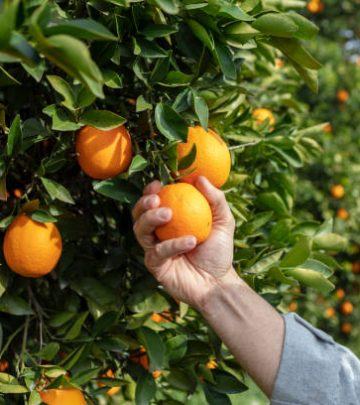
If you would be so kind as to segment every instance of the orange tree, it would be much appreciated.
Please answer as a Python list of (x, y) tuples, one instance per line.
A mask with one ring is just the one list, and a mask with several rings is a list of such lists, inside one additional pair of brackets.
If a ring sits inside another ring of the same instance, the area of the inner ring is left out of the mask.
[[(307, 214), (294, 215), (295, 171), (320, 152), (319, 146), (312, 136), (314, 129), (299, 128), (297, 114), (304, 106), (290, 94), (303, 80), (312, 91), (316, 90), (319, 63), (305, 48), (302, 40), (312, 40), (318, 31), (315, 25), (291, 9), (293, 3), (247, 0), (235, 3), (227, 0), (197, 1), (158, 0), (146, 1), (110, 0), (42, 1), (0, 1), (0, 125), (2, 151), (0, 163), (1, 230), (12, 243), (6, 244), (0, 270), (0, 358), (7, 366), (0, 374), (0, 402), (5, 403), (28, 403), (32, 405), (67, 395), (90, 404), (108, 400), (135, 404), (231, 403), (229, 395), (246, 390), (240, 368), (223, 345), (195, 311), (169, 297), (144, 268), (142, 251), (133, 239), (131, 209), (146, 183), (157, 177), (165, 184), (175, 181), (197, 158), (196, 146), (178, 160), (177, 144), (187, 139), (189, 125), (215, 129), (228, 144), (232, 157), (232, 174), (223, 188), (237, 222), (234, 265), (239, 273), (260, 294), (279, 309), (291, 290), (301, 284), (329, 294), (334, 263), (325, 252), (342, 248), (346, 240), (333, 232), (332, 225), (303, 221)], [(120, 170), (100, 177), (88, 167), (115, 159)], [(80, 139), (86, 131), (113, 138), (109, 145), (94, 136), (90, 148)], [(289, 79), (283, 81), (278, 72), (284, 58), (291, 67)], [(52, 272), (54, 256), (48, 254), (47, 245), (62, 256)], [(91, 153), (103, 156), (92, 163)]]

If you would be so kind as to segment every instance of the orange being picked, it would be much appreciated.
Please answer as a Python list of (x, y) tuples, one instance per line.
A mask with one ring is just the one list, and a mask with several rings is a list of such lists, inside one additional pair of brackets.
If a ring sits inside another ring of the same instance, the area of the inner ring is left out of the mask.
[(56, 389), (52, 389), (45, 391), (40, 392), (41, 401), (48, 405), (86, 405), (86, 402), (84, 396), (80, 390), (73, 388), (67, 389), (60, 388)]
[(61, 256), (62, 250), (62, 239), (57, 227), (54, 223), (41, 223), (32, 219), (24, 213), (15, 218), (7, 230), (4, 238), (3, 249), (5, 259), (10, 269), (16, 273), (25, 277), (40, 277), (45, 275), (53, 270)]
[(230, 153), (226, 144), (220, 136), (214, 131), (210, 129), (206, 130), (200, 126), (188, 127), (188, 138), (186, 143), (180, 143), (177, 148), (177, 154), (179, 162), (192, 151), (195, 144), (196, 148), (196, 155), (195, 159), (191, 165), (185, 169), (179, 171), (180, 175), (184, 176), (179, 180), (183, 182), (192, 183), (199, 176), (205, 176), (215, 187), (221, 187), (227, 180), (229, 176), (231, 165), (231, 160)]
[(193, 185), (185, 183), (169, 184), (163, 187), (158, 194), (160, 201), (160, 207), (166, 207), (172, 209), (172, 219), (166, 224), (155, 229), (155, 234), (161, 241), (186, 236), (195, 236), (198, 244), (204, 242), (210, 234), (212, 226), (212, 214), (210, 206), (206, 199)]
[(346, 103), (348, 100), (350, 96), (349, 92), (347, 90), (343, 89), (340, 90), (339, 89), (336, 95), (337, 100), (341, 103)]
[(266, 108), (258, 108), (253, 111), (252, 116), (256, 119), (256, 123), (259, 125), (261, 125), (264, 121), (268, 120), (270, 126), (274, 126), (276, 121), (272, 111)]
[(330, 190), (330, 193), (333, 198), (340, 199), (344, 197), (345, 193), (345, 188), (340, 184), (336, 184), (338, 185), (333, 185)]
[[(113, 386), (115, 387), (111, 387), (107, 392), (107, 395), (112, 396), (116, 394), (120, 391), (121, 387), (117, 386)], [(115, 378), (115, 376), (112, 370), (110, 369), (108, 369), (105, 374), (104, 374), (100, 377), (105, 378)], [(100, 388), (105, 386), (106, 385), (101, 382), (98, 382), (97, 384)]]
[(107, 179), (118, 175), (128, 169), (132, 159), (132, 144), (130, 136), (124, 125), (110, 130), (102, 130), (89, 126), (85, 126), (79, 130), (76, 139), (76, 149), (78, 162), (83, 171), (89, 176), (95, 179)]

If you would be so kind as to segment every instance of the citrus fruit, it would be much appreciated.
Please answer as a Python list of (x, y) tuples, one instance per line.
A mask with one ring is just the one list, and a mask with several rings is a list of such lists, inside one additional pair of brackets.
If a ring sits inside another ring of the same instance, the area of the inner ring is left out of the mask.
[(11, 270), (25, 277), (40, 277), (52, 271), (60, 258), (62, 251), (62, 240), (59, 231), (54, 223), (40, 223), (28, 217), (24, 212), (14, 219), (5, 234), (3, 248), (5, 259)]
[(212, 359), (213, 360), (209, 360), (206, 365), (207, 368), (210, 369), (215, 369), (219, 366), (218, 365), (216, 361)]
[(9, 368), (9, 364), (7, 360), (1, 360), (0, 363), (0, 372), (4, 372)]
[(355, 274), (359, 274), (360, 272), (360, 262), (358, 261), (354, 262), (352, 264), (352, 272)]
[(345, 291), (341, 288), (340, 288), (336, 290), (336, 295), (338, 299), (343, 299), (345, 296)]
[(79, 130), (76, 140), (76, 151), (79, 164), (83, 171), (89, 176), (95, 179), (105, 179), (113, 177), (127, 170), (131, 162), (132, 156), (132, 145), (130, 136), (124, 125), (107, 131), (102, 130), (89, 126), (85, 126)]
[(348, 91), (344, 89), (342, 89), (338, 91), (336, 95), (337, 100), (341, 103), (346, 103), (348, 100), (350, 96)]
[(325, 313), (326, 317), (330, 318), (335, 316), (335, 312), (336, 313), (334, 308), (332, 307), (328, 307), (325, 311)]
[(231, 165), (231, 160), (230, 153), (225, 142), (216, 132), (210, 129), (207, 131), (200, 126), (188, 127), (188, 138), (186, 143), (180, 143), (177, 147), (177, 152), (178, 160), (181, 165), (181, 159), (189, 155), (195, 144), (196, 148), (196, 154), (195, 159), (191, 165), (185, 169), (179, 169), (179, 173), (184, 176), (179, 181), (193, 183), (198, 176), (205, 176), (215, 187), (221, 187), (227, 180), (229, 176)]
[(349, 213), (346, 209), (342, 208), (339, 208), (337, 211), (337, 217), (345, 221), (349, 218)]
[(352, 330), (352, 324), (347, 322), (347, 323), (342, 324), (341, 327), (341, 331), (345, 334), (350, 334)]
[(326, 133), (332, 133), (333, 129), (331, 124), (329, 123), (328, 123), (324, 125), (323, 130)]
[[(112, 396), (116, 394), (120, 391), (121, 387), (117, 386), (113, 386), (115, 387), (111, 387), (107, 392), (107, 395)], [(112, 370), (110, 369), (108, 369), (105, 374), (104, 374), (100, 377), (105, 378), (115, 378), (115, 376)], [(97, 384), (100, 388), (105, 386), (106, 385), (101, 382), (98, 382)]]
[(156, 370), (152, 372), (152, 377), (155, 379), (159, 378), (162, 374), (163, 373), (159, 370)]
[(272, 126), (274, 125), (276, 121), (272, 111), (266, 108), (258, 108), (253, 111), (252, 116), (255, 118), (258, 125), (262, 124), (265, 120), (268, 120), (270, 126)]
[(135, 352), (130, 355), (130, 360), (132, 363), (141, 365), (145, 370), (148, 370), (149, 368), (149, 358), (146, 352), (146, 349), (142, 346), (141, 346), (138, 351)]
[(322, 2), (316, 0), (312, 0), (307, 4), (307, 8), (309, 12), (314, 14), (319, 13), (323, 11), (325, 6), (324, 5)]
[(345, 191), (344, 187), (340, 184), (336, 184), (338, 185), (333, 185), (330, 190), (330, 193), (333, 198), (340, 199), (345, 196)]
[(162, 241), (179, 237), (192, 235), (196, 237), (198, 243), (204, 242), (210, 234), (212, 225), (212, 214), (211, 209), (207, 200), (195, 187), (190, 184), (184, 183), (179, 183), (164, 186), (158, 194), (160, 199), (160, 207), (169, 207), (172, 211), (172, 219), (166, 224), (156, 228), (155, 233), (158, 238)]
[(347, 315), (351, 315), (353, 311), (353, 304), (351, 302), (347, 301), (342, 303), (340, 308), (342, 313), (342, 314)]
[(171, 313), (169, 311), (165, 311), (161, 313), (153, 313), (150, 318), (153, 322), (160, 323), (164, 322), (166, 323), (171, 322), (173, 321), (173, 317)]
[(48, 405), (86, 405), (86, 402), (84, 396), (80, 390), (71, 388), (72, 389), (57, 389), (52, 389), (45, 391), (40, 392), (41, 401)]
[(297, 303), (293, 301), (293, 302), (290, 303), (288, 307), (289, 309), (289, 311), (294, 312), (298, 309), (298, 305)]

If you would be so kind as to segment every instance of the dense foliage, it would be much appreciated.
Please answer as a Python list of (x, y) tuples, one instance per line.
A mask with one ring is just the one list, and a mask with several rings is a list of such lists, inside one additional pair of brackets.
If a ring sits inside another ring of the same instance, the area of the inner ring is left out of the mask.
[[(154, 178), (170, 183), (177, 171), (176, 144), (187, 137), (187, 126), (197, 124), (216, 129), (229, 144), (233, 163), (232, 176), (224, 188), (237, 224), (235, 239), (235, 266), (240, 275), (268, 301), (285, 311), (287, 299), (300, 284), (328, 294), (334, 285), (328, 280), (338, 264), (325, 252), (343, 249), (347, 240), (333, 232), (333, 223), (327, 216), (310, 222), (312, 208), (295, 210), (296, 172), (320, 153), (321, 149), (314, 137), (323, 132), (323, 126), (315, 122), (305, 129), (301, 117), (308, 107), (295, 96), (304, 84), (311, 91), (317, 91), (317, 71), (321, 65), (307, 50), (302, 41), (313, 40), (318, 31), (317, 26), (293, 10), (303, 2), (246, 0), (237, 2), (223, 0), (199, 1), (155, 0), (151, 1), (101, 0), (82, 1), (0, 0), (0, 97), (1, 167), (0, 196), (3, 201), (0, 226), (4, 231), (26, 202), (32, 202), (28, 215), (39, 222), (56, 221), (63, 239), (64, 247), (60, 263), (50, 275), (37, 279), (25, 279), (13, 274), (2, 259), (0, 270), (0, 358), (10, 364), (0, 375), (0, 403), (41, 403), (38, 391), (45, 387), (72, 386), (83, 388), (89, 402), (180, 404), (231, 404), (230, 395), (246, 390), (242, 372), (232, 356), (194, 310), (166, 295), (144, 268), (142, 252), (134, 239), (130, 212), (144, 185)], [(83, 174), (77, 164), (74, 143), (75, 132), (85, 124), (106, 130), (125, 123), (132, 137), (134, 156), (128, 172), (114, 179), (93, 181)], [(270, 108), (276, 117), (276, 125), (254, 119), (251, 112), (258, 107)], [(121, 386), (120, 392), (111, 399), (105, 395), (110, 386)], [(183, 169), (192, 164), (194, 151), (180, 162)], [(101, 378), (108, 369), (113, 370), (116, 378)], [(98, 387), (99, 380), (109, 387)]]

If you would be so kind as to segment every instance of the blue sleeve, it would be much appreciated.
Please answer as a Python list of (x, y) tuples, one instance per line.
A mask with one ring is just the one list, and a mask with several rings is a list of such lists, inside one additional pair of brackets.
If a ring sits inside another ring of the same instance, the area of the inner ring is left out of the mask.
[(350, 350), (334, 342), (332, 338), (321, 330), (315, 328), (296, 314), (291, 313), (285, 316), (285, 335), (282, 356), (273, 392), (271, 405), (360, 405), (360, 361)]

